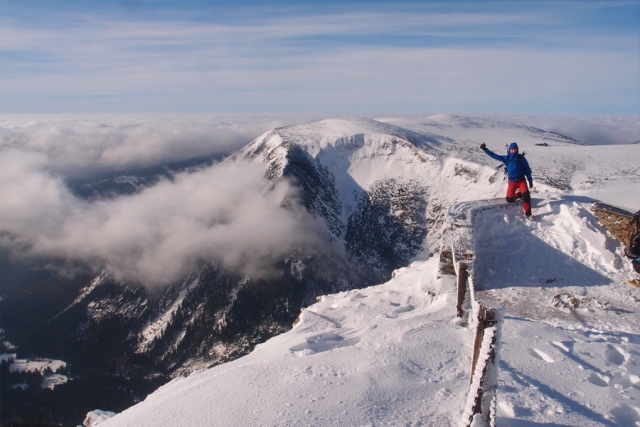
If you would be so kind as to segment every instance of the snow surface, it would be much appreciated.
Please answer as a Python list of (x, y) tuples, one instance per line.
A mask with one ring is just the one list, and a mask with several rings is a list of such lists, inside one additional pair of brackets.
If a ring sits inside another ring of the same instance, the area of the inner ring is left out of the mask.
[[(453, 277), (437, 278), (438, 260), (433, 256), (396, 271), (395, 276), (386, 284), (323, 297), (321, 301), (302, 312), (300, 321), (291, 331), (266, 342), (247, 357), (172, 381), (151, 395), (144, 401), (100, 425), (104, 426), (376, 426), (443, 426), (456, 424), (460, 418), (469, 386), (472, 331), (455, 322), (455, 286)], [(481, 211), (475, 219), (477, 259), (475, 263), (479, 289), (477, 297), (501, 302), (508, 308), (503, 328), (499, 367), (498, 426), (640, 426), (640, 335), (638, 327), (639, 290), (624, 283), (634, 273), (622, 257), (621, 245), (605, 234), (583, 197), (557, 195), (535, 201), (538, 218), (533, 222), (525, 221), (519, 206)], [(562, 292), (610, 303), (608, 308), (589, 307), (572, 310), (552, 305), (553, 296)]]
[(42, 372), (49, 367), (53, 372), (61, 368), (66, 367), (66, 363), (62, 361), (58, 360), (42, 359), (31, 360), (27, 359), (16, 359), (10, 366), (10, 371), (13, 372), (15, 371), (20, 372), (26, 371), (35, 372), (37, 371)]
[(0, 354), (0, 362), (7, 361), (12, 360), (10, 359), (15, 359), (16, 355), (15, 353), (9, 354), (11, 353), (2, 353), (4, 354)]
[(104, 421), (116, 415), (114, 412), (98, 410), (96, 410), (88, 413), (81, 427), (95, 427), (99, 425)]
[[(479, 213), (475, 220), (477, 257), (475, 264), (479, 291), (475, 296), (498, 301), (507, 307), (507, 314), (503, 328), (499, 382), (498, 425), (519, 426), (523, 420), (544, 424), (581, 426), (612, 425), (640, 426), (640, 334), (638, 310), (640, 292), (625, 282), (634, 275), (622, 252), (622, 245), (606, 234), (589, 209), (590, 204), (575, 196), (558, 196), (536, 201), (536, 221), (527, 223), (516, 210), (490, 210)], [(586, 303), (574, 309), (553, 306), (552, 299), (559, 294), (568, 294)]]
[(395, 278), (383, 285), (323, 297), (322, 301), (303, 311), (299, 322), (293, 330), (270, 340), (245, 357), (169, 383), (142, 402), (101, 425), (108, 426), (203, 426), (207, 425), (230, 426), (276, 425), (280, 426), (419, 425), (427, 420), (435, 425), (448, 425), (454, 421), (466, 397), (470, 362), (470, 331), (451, 322), (455, 314), (455, 284), (452, 278), (436, 279), (438, 261), (434, 258), (427, 261), (418, 261), (398, 272)]

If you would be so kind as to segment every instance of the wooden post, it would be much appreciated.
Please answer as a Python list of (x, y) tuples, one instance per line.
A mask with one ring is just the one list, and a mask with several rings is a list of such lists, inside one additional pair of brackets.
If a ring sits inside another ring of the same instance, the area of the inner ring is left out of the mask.
[(471, 376), (471, 381), (473, 378), (480, 353), (480, 350), (484, 336), (485, 329), (496, 325), (500, 319), (501, 309), (499, 308), (486, 308), (483, 304), (479, 304), (479, 308), (478, 313), (473, 356)]
[(466, 294), (467, 288), (468, 271), (467, 270), (467, 263), (460, 261), (458, 263), (457, 290), (457, 303), (456, 307), (457, 311), (457, 317), (462, 318), (463, 316), (463, 306)]
[(489, 422), (491, 414), (491, 402), (494, 395), (494, 390), (497, 385), (496, 371), (497, 355), (496, 348), (500, 332), (500, 323), (503, 311), (502, 307), (488, 302), (478, 302), (477, 324), (476, 329), (471, 379), (471, 383), (478, 368), (478, 361), (481, 355), (481, 349), (487, 328), (491, 328), (496, 327), (492, 331), (491, 342), (488, 360), (481, 369), (483, 369), (482, 376), (473, 407), (472, 414), (481, 414), (483, 421)]

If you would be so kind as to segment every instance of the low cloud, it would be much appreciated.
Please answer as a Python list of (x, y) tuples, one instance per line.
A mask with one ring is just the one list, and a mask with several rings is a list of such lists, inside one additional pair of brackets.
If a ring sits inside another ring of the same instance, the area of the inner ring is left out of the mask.
[(278, 118), (254, 115), (202, 115), (186, 116), (182, 115), (164, 116), (71, 116), (66, 117), (46, 116), (0, 116), (0, 150), (13, 149), (28, 153), (39, 153), (44, 155), (42, 167), (66, 178), (77, 178), (103, 171), (119, 170), (131, 167), (142, 167), (167, 162), (211, 155), (230, 153), (245, 145), (262, 133), (275, 127), (298, 122), (303, 117), (285, 117)]
[[(71, 193), (64, 180), (54, 169), (70, 166), (67, 156), (71, 153), (84, 154), (97, 164), (109, 158), (104, 164), (123, 166), (130, 160), (123, 153), (139, 153), (138, 159), (149, 159), (142, 152), (123, 143), (102, 152), (99, 156), (89, 148), (69, 142), (61, 156), (56, 158), (51, 150), (27, 151), (24, 144), (18, 147), (5, 144), (0, 151), (0, 244), (23, 256), (33, 255), (83, 261), (96, 269), (109, 268), (117, 278), (149, 285), (163, 285), (177, 280), (200, 262), (212, 261), (241, 274), (252, 276), (268, 273), (271, 265), (298, 248), (322, 244), (315, 223), (298, 204), (295, 187), (285, 180), (274, 183), (264, 181), (264, 165), (244, 161), (219, 164), (195, 171), (182, 173), (133, 195), (101, 200), (89, 201), (78, 198)], [(177, 149), (168, 144), (166, 153)]]
[(503, 121), (531, 126), (562, 134), (592, 145), (628, 144), (640, 141), (640, 118), (629, 116), (564, 116), (560, 115), (554, 116), (536, 115), (491, 115), (490, 117)]

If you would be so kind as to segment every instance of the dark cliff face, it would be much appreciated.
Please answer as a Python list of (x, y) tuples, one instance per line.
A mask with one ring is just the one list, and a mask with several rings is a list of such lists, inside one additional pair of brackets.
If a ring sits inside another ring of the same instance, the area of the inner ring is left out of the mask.
[(359, 195), (357, 208), (349, 217), (345, 241), (347, 250), (362, 263), (375, 268), (381, 276), (386, 277), (394, 270), (406, 265), (413, 256), (421, 250), (428, 231), (425, 216), (426, 206), (425, 191), (409, 183), (400, 183), (390, 180), (376, 181), (367, 191)]
[[(290, 145), (287, 154), (287, 163), (281, 175), (290, 178), (301, 187), (303, 205), (317, 218), (324, 222), (331, 233), (332, 240), (342, 243), (351, 262), (375, 274), (373, 279), (381, 283), (389, 278), (392, 271), (406, 265), (411, 258), (421, 250), (428, 231), (425, 214), (428, 200), (427, 190), (410, 181), (399, 181), (391, 179), (383, 179), (373, 182), (368, 188), (357, 191), (355, 208), (343, 206), (337, 188), (336, 178), (331, 171), (297, 145)], [(345, 212), (346, 224), (341, 220)], [(361, 141), (356, 148), (365, 143)]]
[(335, 178), (330, 171), (312, 158), (300, 147), (292, 144), (288, 150), (286, 158), (288, 162), (282, 171), (282, 176), (290, 179), (300, 187), (302, 204), (314, 216), (325, 223), (331, 234), (330, 238), (336, 242), (344, 232), (344, 226), (341, 220), (342, 207), (336, 185)]

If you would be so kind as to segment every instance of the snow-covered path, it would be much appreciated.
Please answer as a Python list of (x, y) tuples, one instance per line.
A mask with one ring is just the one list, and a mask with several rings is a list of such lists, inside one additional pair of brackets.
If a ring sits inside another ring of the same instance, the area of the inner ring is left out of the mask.
[[(592, 426), (640, 426), (640, 339), (638, 291), (624, 282), (633, 275), (621, 252), (621, 245), (607, 234), (588, 209), (590, 202), (579, 197), (563, 196), (537, 200), (537, 220), (526, 223), (518, 209), (504, 209), (480, 212), (475, 221), (477, 258), (475, 262), (479, 288), (490, 289), (476, 293), (478, 297), (498, 301), (506, 306), (508, 315), (504, 321), (500, 368), (499, 426), (548, 425)], [(562, 307), (563, 303), (580, 304), (574, 309)], [(561, 294), (559, 307), (554, 306), (553, 298)]]

